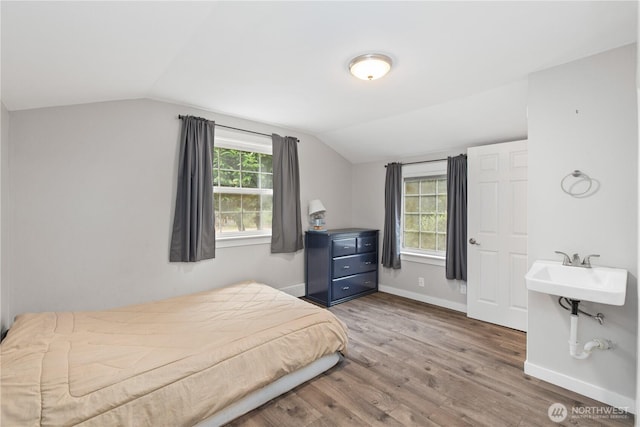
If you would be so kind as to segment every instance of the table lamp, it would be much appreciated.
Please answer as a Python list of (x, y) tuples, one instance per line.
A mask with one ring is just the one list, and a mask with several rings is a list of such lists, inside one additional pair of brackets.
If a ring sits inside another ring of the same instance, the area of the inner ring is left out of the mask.
[(324, 217), (326, 210), (324, 206), (320, 200), (314, 199), (309, 202), (309, 212), (311, 227), (314, 230), (322, 230), (325, 223), (324, 221)]

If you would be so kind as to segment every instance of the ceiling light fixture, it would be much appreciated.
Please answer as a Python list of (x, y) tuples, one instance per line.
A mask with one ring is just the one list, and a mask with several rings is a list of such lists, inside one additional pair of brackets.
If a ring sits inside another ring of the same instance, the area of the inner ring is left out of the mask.
[(384, 76), (390, 71), (392, 63), (391, 57), (381, 54), (365, 54), (356, 57), (350, 62), (349, 67), (350, 72), (356, 77), (363, 80), (374, 80)]

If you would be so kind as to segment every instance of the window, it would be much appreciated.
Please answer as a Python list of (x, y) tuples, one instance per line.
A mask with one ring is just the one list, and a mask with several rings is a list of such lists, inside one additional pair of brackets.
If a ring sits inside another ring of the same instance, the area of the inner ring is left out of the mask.
[(264, 138), (259, 142), (252, 141), (253, 137), (235, 134), (231, 136), (225, 132), (217, 129), (214, 147), (212, 171), (213, 175), (216, 236), (222, 239), (226, 238), (258, 236), (267, 236), (271, 234), (273, 183), (273, 173), (271, 149), (271, 143)]
[(446, 251), (447, 205), (447, 185), (446, 168), (446, 164), (426, 164), (412, 165), (407, 171), (403, 171), (403, 228), (402, 243), (403, 249), (428, 255), (443, 256)]

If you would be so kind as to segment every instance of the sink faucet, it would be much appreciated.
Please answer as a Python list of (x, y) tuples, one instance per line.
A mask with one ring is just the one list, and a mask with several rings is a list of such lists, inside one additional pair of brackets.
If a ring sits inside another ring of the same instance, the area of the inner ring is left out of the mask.
[(571, 261), (571, 265), (574, 266), (578, 266), (581, 264), (580, 259), (580, 257), (578, 253), (574, 253), (572, 256)]
[(591, 268), (590, 258), (595, 257), (601, 256), (597, 254), (592, 254), (588, 255), (580, 262), (580, 256), (575, 252), (572, 257), (565, 253), (560, 251), (555, 251), (555, 253), (563, 255), (563, 266), (571, 266), (587, 268)]

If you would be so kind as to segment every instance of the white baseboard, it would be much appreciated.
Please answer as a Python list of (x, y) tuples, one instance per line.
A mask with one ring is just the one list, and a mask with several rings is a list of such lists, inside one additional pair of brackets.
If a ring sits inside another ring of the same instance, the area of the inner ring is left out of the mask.
[(305, 296), (305, 283), (300, 283), (302, 284), (298, 284), (287, 286), (283, 288), (279, 288), (279, 290), (286, 293), (296, 297), (301, 297)]
[(583, 395), (617, 408), (624, 408), (629, 412), (635, 414), (636, 411), (634, 399), (586, 382), (576, 378), (533, 364), (525, 360), (524, 369), (525, 374), (529, 375)]
[(467, 312), (466, 304), (464, 304), (439, 298), (421, 294), (401, 289), (386, 285), (379, 284), (379, 291), (399, 296), (418, 301), (454, 310), (465, 313)]

